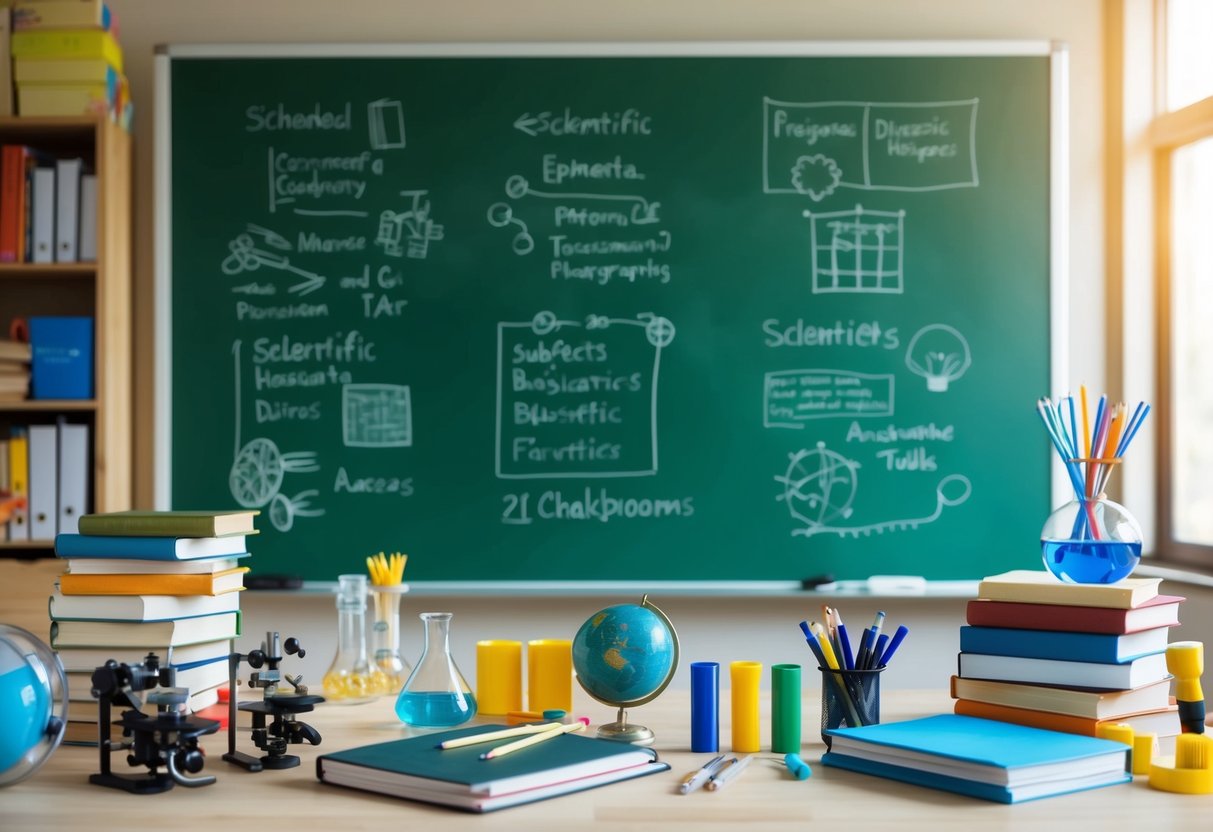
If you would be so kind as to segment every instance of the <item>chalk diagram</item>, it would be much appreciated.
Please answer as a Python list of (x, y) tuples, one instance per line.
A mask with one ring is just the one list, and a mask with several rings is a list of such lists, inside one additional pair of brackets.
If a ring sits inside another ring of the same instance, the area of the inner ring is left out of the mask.
[[(233, 276), (247, 272), (255, 272), (264, 267), (294, 274), (305, 279), (287, 288), (290, 293), (305, 296), (322, 288), (326, 281), (325, 277), (292, 265), (288, 257), (280, 252), (292, 252), (292, 246), (286, 239), (272, 230), (249, 223), (246, 231), (238, 235), (228, 243), (229, 255), (221, 262), (222, 273)], [(265, 288), (256, 282), (242, 286), (232, 287), (231, 291), (235, 293), (262, 294)], [(276, 252), (259, 246), (253, 235), (260, 237), (264, 244)]]
[(853, 514), (853, 503), (858, 490), (860, 464), (826, 447), (824, 442), (818, 442), (814, 449), (802, 449), (789, 454), (789, 464), (784, 474), (775, 476), (775, 481), (783, 486), (783, 491), (775, 499), (785, 502), (790, 515), (802, 526), (791, 531), (791, 535), (809, 537), (819, 534), (833, 534), (854, 538), (887, 532), (911, 530), (939, 519), (944, 508), (957, 506), (965, 502), (971, 494), (971, 484), (967, 477), (957, 474), (945, 476), (936, 486), (936, 503), (934, 511), (922, 517), (889, 520), (854, 526), (843, 525)]
[(903, 270), (904, 210), (894, 212), (865, 210), (860, 204), (854, 210), (825, 213), (803, 212), (803, 216), (810, 220), (812, 263), (812, 290), (813, 294), (830, 293), (903, 294)]
[(948, 392), (949, 384), (963, 376), (971, 364), (971, 354), (968, 342), (956, 329), (945, 324), (932, 324), (919, 329), (908, 343), (905, 360), (907, 367), (914, 373), (925, 379), (927, 390), (931, 392)]
[(342, 389), (342, 428), (343, 444), (348, 447), (376, 448), (411, 447), (413, 442), (412, 417), (410, 387), (405, 385), (369, 383), (354, 383), (344, 385)]
[(383, 98), (367, 104), (368, 124), (368, 136), (371, 148), (375, 150), (400, 149), (406, 146), (405, 126), (401, 101)]
[[(504, 190), (508, 198), (515, 201), (528, 197), (566, 201), (577, 200), (625, 202), (631, 204), (629, 219), (630, 225), (645, 225), (661, 222), (657, 212), (661, 204), (638, 195), (587, 193), (567, 193), (536, 190), (530, 187), (528, 180), (520, 175), (512, 175), (507, 179)], [(525, 221), (514, 216), (513, 207), (507, 202), (496, 202), (489, 206), (486, 215), (488, 223), (495, 228), (517, 227), (511, 242), (511, 249), (517, 256), (525, 256), (534, 249), (535, 242)]]
[(310, 502), (320, 493), (315, 489), (309, 489), (288, 497), (280, 492), (286, 473), (312, 473), (319, 470), (315, 453), (308, 451), (282, 453), (273, 440), (263, 437), (254, 438), (246, 444), (241, 445), (241, 340), (235, 340), (231, 346), (234, 360), (235, 398), (234, 460), (229, 473), (229, 488), (233, 498), (244, 508), (260, 508), (268, 506), (267, 513), (272, 524), (280, 532), (291, 531), (296, 517), (318, 517), (325, 513), (323, 509), (313, 508)]
[(406, 257), (412, 259), (425, 259), (428, 255), (430, 243), (444, 240), (444, 226), (434, 222), (431, 216), (432, 205), (426, 197), (428, 190), (401, 190), (400, 195), (411, 199), (411, 206), (406, 210), (398, 212), (388, 209), (381, 212), (375, 243), (383, 248), (385, 254), (394, 257)]
[(807, 195), (815, 201), (820, 201), (833, 193), (838, 187), (842, 179), (842, 171), (835, 160), (822, 154), (800, 156), (792, 167), (791, 176), (792, 185), (797, 192)]

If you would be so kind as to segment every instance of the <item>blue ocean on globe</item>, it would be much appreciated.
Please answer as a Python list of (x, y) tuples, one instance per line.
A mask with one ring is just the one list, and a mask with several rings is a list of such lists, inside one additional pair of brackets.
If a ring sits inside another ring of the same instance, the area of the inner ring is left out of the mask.
[(646, 607), (633, 604), (610, 606), (598, 612), (581, 626), (572, 642), (572, 660), (580, 683), (592, 697), (610, 704), (624, 704), (645, 698), (660, 688), (672, 671), (676, 660), (673, 634), (663, 619)]

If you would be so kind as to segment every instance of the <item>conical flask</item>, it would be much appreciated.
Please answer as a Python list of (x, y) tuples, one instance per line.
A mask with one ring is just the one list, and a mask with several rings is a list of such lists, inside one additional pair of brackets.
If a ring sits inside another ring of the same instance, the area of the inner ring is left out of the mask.
[(389, 685), (388, 677), (368, 659), (366, 635), (366, 610), (367, 576), (359, 574), (339, 575), (336, 604), (338, 613), (338, 650), (323, 680), (324, 694), (329, 701), (352, 704), (368, 701), (387, 692)]
[(447, 727), (461, 724), (474, 716), (477, 709), (476, 702), (470, 688), (451, 657), (449, 645), (449, 629), (452, 613), (426, 612), (419, 614), (425, 629), (424, 649), (421, 657), (398, 696), (395, 709), (399, 718), (406, 724), (424, 727)]

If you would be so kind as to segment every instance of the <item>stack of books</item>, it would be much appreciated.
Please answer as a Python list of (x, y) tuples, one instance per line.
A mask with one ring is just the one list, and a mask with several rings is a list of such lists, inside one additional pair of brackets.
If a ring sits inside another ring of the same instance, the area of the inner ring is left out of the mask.
[(104, 0), (21, 0), (13, 5), (11, 48), (18, 114), (25, 116), (72, 116), (88, 114), (106, 116), (125, 125), (130, 119), (129, 87), (123, 71), (123, 53), (117, 38), (117, 20)]
[(1181, 727), (1169, 694), (1170, 678), (1164, 657), (1170, 628), (1177, 626), (1181, 597), (1159, 595), (1159, 578), (1130, 578), (1108, 585), (1062, 583), (1045, 571), (1018, 570), (987, 578), (979, 584), (979, 598), (968, 603), (967, 622), (960, 634), (959, 673), (951, 682), (956, 714), (1097, 737), (1101, 725), (1123, 723), (1158, 736), (1163, 753), (1170, 753)]
[(188, 709), (198, 710), (217, 703), (220, 689), (228, 685), (228, 658), (233, 649), (232, 640), (240, 634), (239, 594), (247, 568), (239, 564), (247, 554), (247, 536), (253, 534), (253, 512), (121, 512), (80, 517), (80, 534), (58, 534), (55, 552), (68, 563), (50, 600), (51, 646), (57, 651), (68, 677), (69, 721), (65, 742), (97, 743), (98, 702), (91, 695), (91, 673), (111, 659), (131, 665), (143, 662), (149, 652), (158, 655), (161, 665), (175, 668), (177, 686), (189, 688)]
[(0, 401), (20, 401), (27, 398), (30, 384), (32, 351), (28, 343), (6, 339), (0, 339)]

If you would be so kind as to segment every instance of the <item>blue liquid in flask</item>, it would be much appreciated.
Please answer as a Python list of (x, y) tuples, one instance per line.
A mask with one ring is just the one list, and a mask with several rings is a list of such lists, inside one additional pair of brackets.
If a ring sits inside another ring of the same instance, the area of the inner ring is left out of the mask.
[(1065, 582), (1083, 584), (1111, 584), (1128, 576), (1140, 561), (1142, 546), (1141, 542), (1080, 540), (1042, 540), (1042, 547), (1044, 563), (1051, 573)]
[(395, 711), (400, 720), (409, 725), (424, 727), (447, 727), (462, 724), (475, 715), (477, 707), (474, 696), (470, 693), (446, 691), (412, 692), (406, 689), (399, 694), (395, 706)]

